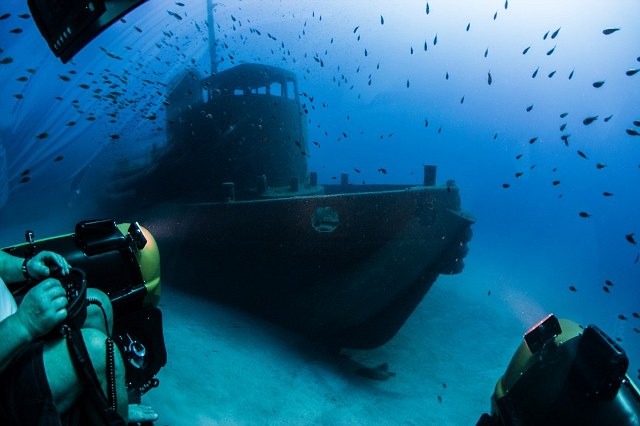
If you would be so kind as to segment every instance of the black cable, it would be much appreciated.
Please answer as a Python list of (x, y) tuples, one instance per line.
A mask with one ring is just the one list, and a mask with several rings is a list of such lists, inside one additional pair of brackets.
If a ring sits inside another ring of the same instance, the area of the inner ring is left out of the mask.
[(105, 330), (107, 335), (106, 342), (106, 364), (107, 386), (107, 399), (108, 397), (110, 407), (115, 411), (117, 411), (117, 398), (116, 391), (115, 368), (115, 363), (114, 342), (111, 337), (109, 330), (108, 319), (106, 312), (101, 302), (97, 299), (91, 298), (86, 299), (88, 305), (92, 304), (97, 306), (101, 309), (105, 323)]
[(97, 299), (91, 298), (87, 298), (86, 301), (87, 301), (87, 305), (91, 305), (92, 304), (97, 306), (101, 309), (105, 323), (105, 331), (107, 335), (107, 337), (111, 338), (111, 332), (110, 334), (108, 320), (106, 312), (101, 302)]

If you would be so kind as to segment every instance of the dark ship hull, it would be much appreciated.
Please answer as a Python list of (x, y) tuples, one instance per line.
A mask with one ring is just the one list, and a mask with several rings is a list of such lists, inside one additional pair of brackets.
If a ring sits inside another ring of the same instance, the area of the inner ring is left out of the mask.
[[(227, 203), (170, 204), (156, 211), (160, 220), (146, 219), (147, 226), (172, 250), (168, 255), (177, 259), (168, 275), (181, 276), (179, 287), (196, 294), (241, 307), (287, 328), (338, 346), (363, 349), (380, 346), (393, 337), (440, 274), (454, 274), (461, 271), (471, 233), (469, 219), (461, 212), (458, 188), (453, 186), (367, 188), (371, 191)], [(180, 218), (168, 225), (166, 218)]]
[(136, 207), (136, 216), (155, 234), (163, 253), (164, 276), (188, 291), (240, 307), (290, 329), (339, 346), (353, 348), (374, 348), (393, 337), (441, 273), (450, 274), (461, 272), (473, 221), (462, 211), (458, 188), (452, 181), (437, 187), (434, 166), (425, 166), (424, 185), (350, 185), (344, 173), (340, 185), (318, 185), (316, 173), (307, 173), (307, 148), (306, 107), (298, 102), (296, 76), (282, 69), (248, 63), (203, 79), (188, 75), (176, 84), (169, 97), (167, 146), (153, 150), (144, 166), (119, 166), (109, 189), (110, 196), (119, 206)]

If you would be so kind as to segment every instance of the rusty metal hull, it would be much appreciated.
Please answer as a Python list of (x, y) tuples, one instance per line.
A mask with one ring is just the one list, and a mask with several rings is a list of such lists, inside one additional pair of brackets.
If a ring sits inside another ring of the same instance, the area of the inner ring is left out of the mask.
[[(451, 184), (447, 186), (399, 187), (382, 191), (305, 196), (222, 203), (168, 204), (158, 208), (144, 222), (157, 238), (164, 253), (182, 266), (163, 261), (169, 275), (180, 272), (180, 286), (186, 290), (240, 307), (294, 331), (343, 347), (364, 349), (380, 346), (393, 337), (440, 274), (452, 274), (461, 272), (472, 220), (461, 211), (458, 188)], [(183, 268), (188, 268), (192, 275), (187, 279)]]

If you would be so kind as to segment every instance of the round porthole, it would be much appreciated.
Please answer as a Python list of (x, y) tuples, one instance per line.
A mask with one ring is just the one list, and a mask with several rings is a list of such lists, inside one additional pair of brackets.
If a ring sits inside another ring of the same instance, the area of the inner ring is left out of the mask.
[(317, 207), (312, 215), (311, 222), (313, 227), (315, 231), (325, 233), (333, 232), (338, 227), (339, 221), (339, 217), (338, 213), (334, 208), (330, 207)]

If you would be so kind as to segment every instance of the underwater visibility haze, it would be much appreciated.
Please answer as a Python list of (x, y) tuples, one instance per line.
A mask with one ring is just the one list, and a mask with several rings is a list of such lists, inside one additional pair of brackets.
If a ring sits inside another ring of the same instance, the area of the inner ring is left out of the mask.
[[(346, 172), (351, 184), (423, 184), (423, 165), (437, 165), (437, 183), (456, 180), (464, 210), (474, 216), (473, 235), (461, 274), (438, 278), (432, 291), (449, 288), (448, 298), (438, 293), (439, 311), (424, 311), (432, 293), (426, 295), (413, 320), (442, 315), (455, 320), (438, 326), (449, 331), (400, 336), (403, 343), (420, 347), (447, 344), (442, 335), (463, 334), (474, 349), (506, 343), (487, 352), (486, 369), (471, 400), (457, 399), (464, 416), (443, 424), (468, 424), (489, 408), (489, 397), (524, 332), (550, 313), (585, 325), (596, 324), (624, 348), (630, 361), (629, 376), (640, 381), (640, 108), (640, 3), (634, 0), (594, 1), (364, 1), (233, 0), (214, 3), (214, 32), (208, 27), (206, 0), (149, 0), (105, 31), (66, 64), (53, 56), (31, 18), (25, 1), (4, 2), (0, 13), (0, 242), (5, 246), (23, 241), (24, 229), (34, 229), (38, 238), (69, 232), (79, 220), (123, 214), (103, 204), (112, 177), (123, 164), (142, 164), (167, 143), (168, 95), (186, 71), (197, 81), (212, 74), (212, 61), (218, 72), (246, 62), (274, 66), (294, 72), (308, 132), (308, 148), (302, 153), (321, 184), (337, 184)], [(417, 410), (418, 421), (451, 418), (445, 408), (426, 413)], [(366, 423), (380, 413), (357, 412), (341, 423)], [(437, 368), (456, 370), (458, 347), (447, 347), (450, 365), (440, 361)], [(468, 318), (470, 312), (496, 313), (496, 318)], [(387, 383), (404, 380), (398, 368)], [(213, 60), (209, 46), (212, 33), (216, 40)], [(169, 219), (159, 234), (172, 233)], [(430, 371), (429, 360), (420, 359), (423, 370)], [(399, 405), (408, 408), (422, 403), (414, 400)], [(170, 297), (164, 298), (164, 307), (171, 309)], [(140, 220), (121, 216), (115, 220)], [(305, 417), (303, 422), (322, 423)]]

